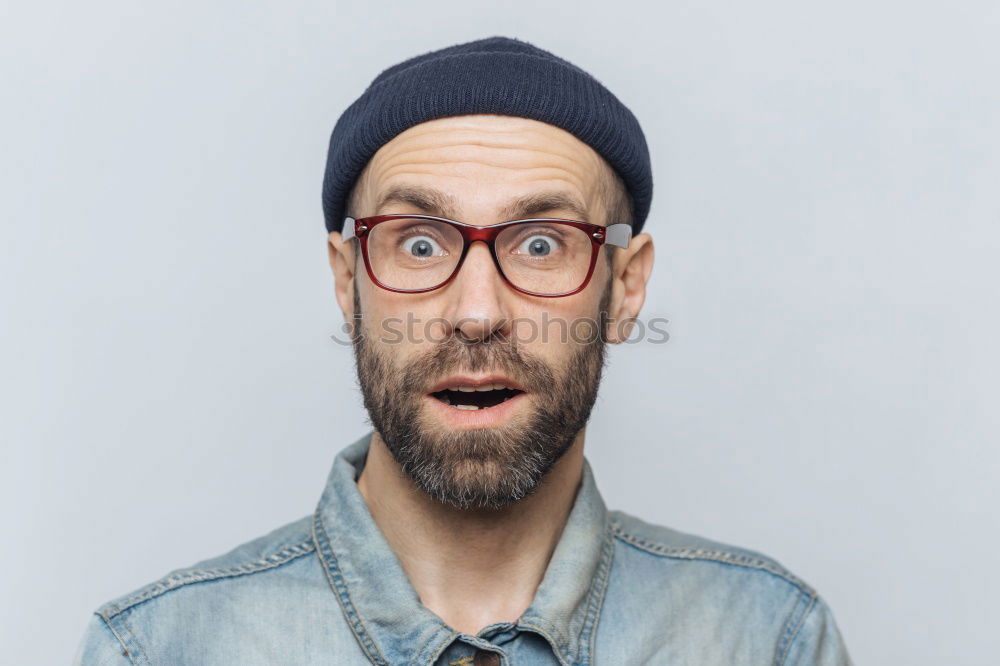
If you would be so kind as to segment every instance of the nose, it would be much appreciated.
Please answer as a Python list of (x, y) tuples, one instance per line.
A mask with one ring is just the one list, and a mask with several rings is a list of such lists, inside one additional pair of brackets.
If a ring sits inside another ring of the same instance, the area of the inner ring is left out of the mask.
[(509, 333), (510, 319), (506, 303), (508, 288), (494, 262), (489, 249), (484, 242), (472, 242), (459, 273), (446, 290), (452, 302), (448, 310), (448, 318), (456, 335), (467, 342), (485, 341), (492, 336)]

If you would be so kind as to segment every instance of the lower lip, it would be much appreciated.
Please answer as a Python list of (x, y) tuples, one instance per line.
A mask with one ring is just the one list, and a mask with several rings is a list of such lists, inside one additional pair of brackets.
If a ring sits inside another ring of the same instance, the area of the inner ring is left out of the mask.
[(477, 410), (465, 410), (456, 408), (441, 401), (430, 395), (424, 395), (425, 400), (431, 403), (431, 409), (440, 415), (448, 426), (457, 429), (471, 429), (497, 426), (509, 421), (527, 399), (527, 394), (522, 392), (500, 404), (487, 408), (481, 408)]

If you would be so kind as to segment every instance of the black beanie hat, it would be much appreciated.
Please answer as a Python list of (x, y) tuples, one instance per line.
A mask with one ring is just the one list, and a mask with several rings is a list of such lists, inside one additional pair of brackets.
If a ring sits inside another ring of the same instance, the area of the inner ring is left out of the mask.
[(574, 65), (524, 41), (499, 36), (468, 42), (417, 56), (384, 70), (340, 117), (331, 136), (322, 191), (323, 207), (327, 231), (341, 231), (349, 192), (369, 160), (381, 146), (409, 127), (437, 118), (470, 114), (500, 114), (538, 120), (564, 129), (592, 147), (609, 162), (625, 183), (633, 205), (633, 233), (639, 233), (649, 212), (653, 190), (650, 160), (644, 135), (635, 116), (595, 78)]

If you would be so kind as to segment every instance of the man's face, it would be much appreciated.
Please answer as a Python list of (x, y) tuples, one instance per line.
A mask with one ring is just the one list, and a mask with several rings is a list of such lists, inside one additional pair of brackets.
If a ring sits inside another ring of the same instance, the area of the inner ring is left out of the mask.
[[(530, 494), (582, 430), (594, 404), (604, 359), (602, 315), (611, 299), (610, 265), (600, 257), (589, 285), (578, 294), (556, 298), (531, 297), (516, 291), (503, 281), (484, 243), (473, 243), (456, 279), (438, 290), (417, 294), (392, 293), (374, 284), (365, 272), (354, 240), (344, 260), (353, 275), (349, 309), (340, 284), (337, 292), (346, 313), (361, 317), (354, 336), (359, 380), (371, 422), (406, 474), (424, 491), (441, 501), (463, 508), (499, 508)], [(541, 122), (505, 116), (483, 115), (445, 118), (413, 126), (379, 149), (357, 183), (352, 212), (356, 217), (410, 213), (436, 215), (478, 226), (531, 217), (552, 217), (605, 223), (607, 165), (590, 147), (563, 130)]]

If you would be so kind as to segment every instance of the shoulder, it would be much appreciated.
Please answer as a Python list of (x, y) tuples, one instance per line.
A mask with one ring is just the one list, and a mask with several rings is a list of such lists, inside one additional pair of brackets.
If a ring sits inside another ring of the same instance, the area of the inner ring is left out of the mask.
[[(614, 543), (611, 582), (605, 595), (610, 606), (619, 610), (642, 608), (642, 617), (635, 621), (648, 628), (650, 636), (661, 636), (663, 627), (682, 627), (685, 636), (696, 645), (713, 645), (724, 653), (761, 656), (766, 655), (776, 663), (821, 663), (842, 664), (848, 661), (828, 609), (816, 590), (772, 557), (756, 551), (653, 524), (619, 511), (610, 511), (610, 530)], [(819, 662), (789, 661), (795, 653), (816, 653), (819, 639), (824, 636), (831, 637), (824, 648), (833, 656), (830, 660)], [(701, 654), (691, 660), (698, 661), (708, 658)]]
[(773, 558), (757, 551), (717, 541), (693, 534), (683, 532), (664, 526), (650, 523), (621, 511), (609, 511), (612, 534), (616, 541), (625, 547), (622, 552), (642, 557), (655, 558), (669, 562), (687, 562), (732, 567), (738, 573), (754, 576), (769, 576), (781, 580), (788, 586), (809, 597), (816, 597), (816, 590)]
[(255, 654), (264, 651), (279, 638), (268, 634), (268, 630), (282, 632), (281, 618), (293, 617), (295, 609), (315, 610), (319, 615), (327, 610), (326, 582), (317, 558), (313, 557), (312, 520), (309, 516), (283, 526), (234, 548), (223, 554), (171, 572), (145, 586), (105, 603), (96, 610), (80, 645), (76, 664), (149, 664), (151, 654), (170, 663), (228, 663), (235, 650), (247, 657), (241, 663), (257, 663)]
[(278, 528), (264, 535), (240, 545), (221, 555), (206, 559), (190, 566), (173, 570), (162, 577), (134, 591), (105, 603), (95, 612), (107, 621), (138, 606), (200, 583), (249, 577), (280, 568), (312, 552), (314, 548), (311, 529), (312, 517), (308, 516)]

